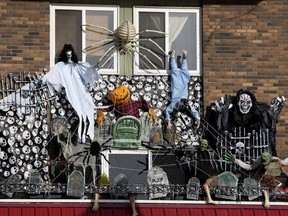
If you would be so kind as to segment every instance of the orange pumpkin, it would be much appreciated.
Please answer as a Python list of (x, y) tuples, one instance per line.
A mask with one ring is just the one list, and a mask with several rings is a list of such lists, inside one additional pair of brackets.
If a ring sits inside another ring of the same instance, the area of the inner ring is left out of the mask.
[(118, 105), (126, 103), (130, 100), (130, 93), (129, 89), (125, 86), (119, 86), (119, 87), (110, 92), (109, 96), (111, 101), (114, 103), (112, 104)]

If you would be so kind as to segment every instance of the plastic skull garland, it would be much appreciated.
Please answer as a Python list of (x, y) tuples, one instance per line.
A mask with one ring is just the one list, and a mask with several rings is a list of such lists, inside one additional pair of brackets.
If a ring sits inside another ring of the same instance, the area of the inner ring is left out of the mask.
[(239, 109), (242, 114), (246, 114), (249, 113), (250, 110), (252, 106), (252, 100), (250, 95), (244, 93), (240, 95), (238, 103)]

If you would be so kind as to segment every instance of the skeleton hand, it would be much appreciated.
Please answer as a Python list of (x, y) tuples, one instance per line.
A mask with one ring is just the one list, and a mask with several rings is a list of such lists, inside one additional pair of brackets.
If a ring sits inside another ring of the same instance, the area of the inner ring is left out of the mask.
[(235, 157), (232, 153), (228, 151), (228, 153), (227, 151), (225, 155), (224, 153), (224, 160), (225, 160), (230, 164), (236, 163), (235, 162)]
[(105, 117), (104, 111), (102, 110), (98, 110), (96, 119), (96, 123), (98, 126), (102, 125)]
[(147, 116), (147, 120), (154, 125), (155, 125), (158, 119), (157, 115), (155, 113), (153, 108), (150, 108)]

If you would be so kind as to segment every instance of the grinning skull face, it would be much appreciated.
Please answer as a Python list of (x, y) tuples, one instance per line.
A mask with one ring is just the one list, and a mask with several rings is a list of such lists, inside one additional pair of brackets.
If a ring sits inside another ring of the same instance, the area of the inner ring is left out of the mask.
[(244, 143), (240, 142), (239, 142), (237, 143), (236, 144), (236, 153), (240, 154), (244, 154), (245, 152), (245, 147)]
[(250, 95), (243, 93), (245, 94), (242, 94), (240, 95), (238, 103), (239, 109), (242, 114), (246, 114), (249, 113), (250, 110), (252, 106), (252, 100), (250, 96)]

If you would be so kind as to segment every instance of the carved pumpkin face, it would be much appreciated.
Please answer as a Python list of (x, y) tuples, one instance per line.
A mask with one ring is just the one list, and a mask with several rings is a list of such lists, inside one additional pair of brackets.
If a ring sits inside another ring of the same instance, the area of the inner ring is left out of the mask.
[(110, 92), (110, 100), (114, 103), (112, 104), (118, 105), (126, 103), (130, 100), (130, 93), (129, 89), (125, 86), (119, 86), (119, 87)]

